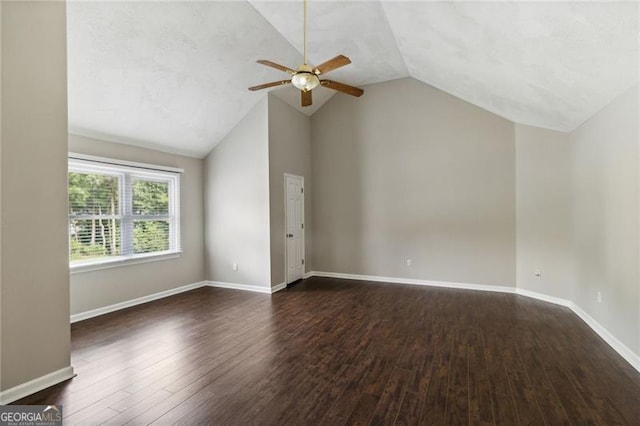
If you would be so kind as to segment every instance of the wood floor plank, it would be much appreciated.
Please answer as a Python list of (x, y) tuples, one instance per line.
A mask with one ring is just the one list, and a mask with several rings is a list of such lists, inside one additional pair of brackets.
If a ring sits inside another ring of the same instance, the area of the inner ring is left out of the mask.
[(394, 424), (401, 426), (417, 425), (420, 421), (420, 415), (422, 407), (420, 395), (417, 393), (407, 389), (404, 394), (401, 402), (398, 411)]
[[(444, 424), (448, 402), (447, 398), (451, 368), (451, 361), (453, 357), (452, 350), (454, 342), (452, 336), (449, 335), (441, 341), (441, 345), (437, 349), (436, 357), (432, 365), (431, 379), (423, 402), (423, 406), (421, 414), (421, 424)], [(446, 332), (446, 328), (441, 331)]]
[(392, 372), (390, 377), (381, 395), (373, 413), (372, 420), (372, 424), (394, 424), (397, 417), (406, 391), (411, 377), (411, 371), (401, 368), (396, 366)]
[(487, 365), (488, 384), (492, 397), (492, 408), (495, 424), (517, 424), (518, 420), (515, 400), (511, 392), (505, 363), (512, 363), (514, 358), (509, 348), (504, 343), (509, 341), (510, 336), (500, 336), (493, 330), (485, 330), (485, 339), (484, 354)]
[[(95, 418), (102, 419), (106, 419), (111, 418), (118, 414), (118, 412), (110, 407), (111, 405), (116, 403), (131, 396), (130, 394), (124, 391), (118, 391), (103, 399), (91, 405), (68, 416), (63, 412), (65, 415), (65, 423), (70, 424), (77, 424), (93, 422), (100, 422)], [(101, 413), (98, 415), (95, 413)]]
[(480, 425), (491, 425), (495, 424), (495, 420), (493, 410), (495, 396), (491, 390), (484, 351), (485, 344), (483, 331), (478, 329), (474, 331), (473, 343), (469, 345), (468, 362), (469, 410), (469, 419), (471, 424)]
[(447, 401), (445, 419), (446, 424), (451, 424), (465, 425), (469, 423), (469, 402), (468, 373), (468, 357), (460, 353), (453, 357), (451, 364), (451, 370), (447, 394)]
[(513, 295), (313, 277), (273, 296), (213, 288), (203, 288), (72, 324), (72, 358), (78, 377), (15, 402), (22, 404), (63, 404), (66, 424), (118, 424), (333, 425), (352, 424), (399, 425), (432, 424), (517, 425), (521, 424), (640, 425), (640, 375), (567, 308)]

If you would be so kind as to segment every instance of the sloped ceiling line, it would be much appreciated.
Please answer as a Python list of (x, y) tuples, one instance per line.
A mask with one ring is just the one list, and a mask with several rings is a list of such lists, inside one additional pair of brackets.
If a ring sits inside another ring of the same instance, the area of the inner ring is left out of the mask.
[[(311, 62), (320, 62), (342, 53), (350, 57), (353, 63), (330, 74), (332, 79), (359, 86), (410, 76), (513, 121), (555, 130), (570, 131), (638, 81), (638, 4), (634, 2), (491, 2), (317, 1), (309, 1), (309, 53)], [(258, 59), (271, 59), (295, 68), (302, 59), (302, 28), (301, 1), (249, 1), (209, 2), (68, 2), (69, 111), (70, 131), (132, 145), (138, 145), (198, 157), (206, 155), (266, 93), (247, 92), (249, 86), (282, 78), (281, 73), (254, 63)], [(310, 116), (336, 93), (323, 87), (314, 91), (314, 107), (303, 110), (299, 105), (299, 93), (292, 87), (275, 88), (274, 95)]]

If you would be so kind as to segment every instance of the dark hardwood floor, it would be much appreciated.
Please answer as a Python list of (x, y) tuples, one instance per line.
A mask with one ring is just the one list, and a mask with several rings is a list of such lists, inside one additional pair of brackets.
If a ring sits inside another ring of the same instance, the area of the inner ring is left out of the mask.
[(17, 402), (21, 404), (63, 404), (66, 424), (200, 424), (245, 425), (427, 424), (640, 425), (640, 375), (568, 309), (516, 295), (314, 278), (271, 296), (224, 289), (203, 288), (72, 325), (72, 362), (78, 377)]

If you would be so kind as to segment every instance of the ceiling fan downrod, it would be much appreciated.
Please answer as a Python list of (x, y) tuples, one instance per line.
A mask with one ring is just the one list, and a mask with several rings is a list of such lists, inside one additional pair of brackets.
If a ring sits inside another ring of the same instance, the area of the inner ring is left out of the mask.
[(307, 0), (303, 0), (303, 64), (307, 65)]

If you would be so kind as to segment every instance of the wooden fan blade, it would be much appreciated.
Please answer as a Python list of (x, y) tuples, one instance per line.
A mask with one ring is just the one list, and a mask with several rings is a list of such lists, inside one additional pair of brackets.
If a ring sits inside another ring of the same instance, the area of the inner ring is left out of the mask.
[(338, 68), (342, 67), (351, 63), (350, 59), (343, 55), (339, 55), (314, 68), (313, 72), (318, 75), (320, 74), (327, 73)]
[(362, 89), (337, 82), (329, 80), (322, 80), (321, 83), (322, 86), (338, 91), (354, 96), (358, 97), (362, 96), (364, 92)]
[(301, 103), (302, 107), (311, 106), (312, 104), (312, 92), (311, 90), (307, 91), (302, 91), (301, 89)]
[(250, 87), (248, 89), (252, 91), (254, 91), (271, 87), (273, 87), (281, 85), (289, 84), (292, 82), (289, 80), (282, 80), (280, 81), (272, 82)]
[(256, 62), (260, 64), (280, 70), (286, 72), (290, 74), (294, 74), (296, 72), (292, 69), (287, 67), (268, 60), (257, 60)]

